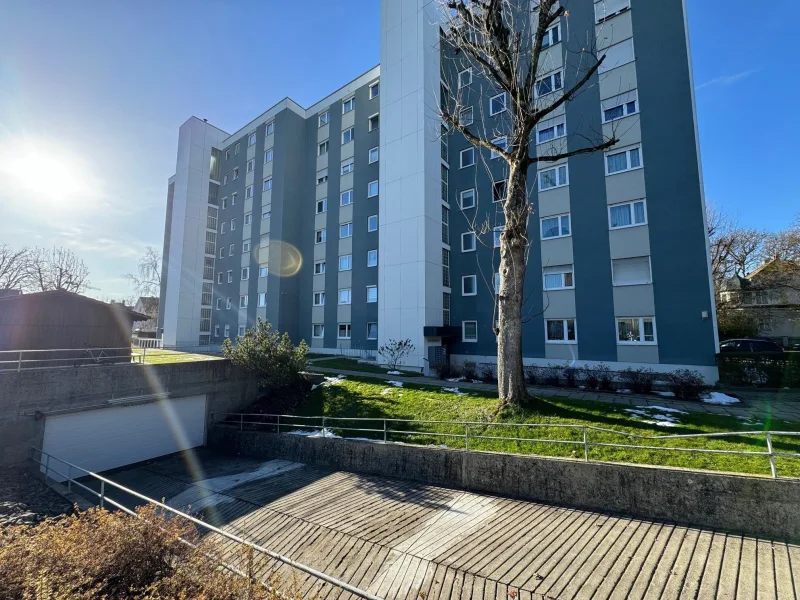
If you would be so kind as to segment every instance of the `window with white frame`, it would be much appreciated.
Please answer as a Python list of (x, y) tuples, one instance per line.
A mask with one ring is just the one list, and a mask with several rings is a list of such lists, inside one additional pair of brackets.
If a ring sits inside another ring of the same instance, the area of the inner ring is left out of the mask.
[(534, 88), (535, 96), (538, 97), (563, 89), (563, 76), (562, 71), (556, 71), (536, 81)]
[(312, 324), (312, 337), (317, 339), (324, 338), (324, 324)]
[(326, 241), (326, 229), (315, 230), (315, 243), (318, 244), (325, 243)]
[(631, 91), (608, 99), (601, 102), (602, 119), (604, 123), (610, 122), (639, 113), (638, 92), (636, 89)]
[(353, 233), (353, 226), (352, 221), (348, 223), (344, 223), (340, 225), (340, 239), (349, 238), (347, 237), (352, 237)]
[(474, 252), (476, 249), (476, 237), (474, 232), (467, 232), (461, 234), (461, 252)]
[(257, 302), (258, 307), (266, 307), (266, 293), (259, 293), (258, 296), (258, 304)]
[(339, 257), (339, 271), (347, 271), (352, 270), (352, 255), (348, 254), (349, 255), (343, 255)]
[(369, 150), (369, 164), (373, 164), (379, 161), (379, 147), (376, 147)]
[(319, 171), (317, 173), (316, 181), (317, 185), (325, 184), (328, 180), (328, 170), (327, 168)]
[(219, 258), (221, 259), (225, 257), (225, 249), (222, 245), (219, 250)]
[(378, 324), (375, 322), (367, 322), (367, 340), (378, 340)]
[(650, 259), (649, 255), (642, 257), (615, 259), (612, 260), (612, 271), (613, 285), (617, 286), (644, 285), (652, 283), (652, 277)]
[(646, 203), (644, 199), (635, 201), (617, 204), (609, 206), (609, 225), (610, 229), (617, 229), (637, 226), (647, 224)]
[(229, 256), (233, 256), (233, 255), (235, 252), (235, 244), (230, 244), (229, 249)]
[(468, 275), (466, 276), (462, 276), (462, 296), (473, 296), (477, 295), (477, 275)]
[(217, 282), (218, 284), (222, 284), (224, 275), (223, 272), (219, 272), (217, 275)]
[(329, 150), (329, 140), (325, 140), (325, 141), (319, 143), (318, 146), (318, 156), (322, 156), (327, 154)]
[(274, 149), (270, 149), (265, 152), (264, 159), (264, 164), (268, 163), (273, 162), (274, 158)]
[(234, 271), (230, 270), (228, 271), (227, 272), (227, 283), (232, 283), (233, 281), (233, 272)]
[(569, 181), (568, 174), (568, 165), (564, 164), (549, 169), (543, 170), (538, 172), (539, 186), (539, 191), (544, 191), (568, 185)]
[(378, 264), (378, 250), (369, 250), (367, 254), (367, 267), (376, 267)]
[(223, 175), (223, 185), (227, 185), (229, 176), (227, 173)]
[(560, 42), (561, 40), (561, 34), (560, 23), (558, 23), (548, 29), (545, 34), (542, 41), (542, 48), (548, 48)]
[(369, 97), (370, 99), (374, 99), (378, 97), (380, 92), (380, 85), (379, 81), (376, 81), (369, 86)]
[(238, 194), (236, 193), (232, 193), (231, 198), (231, 205), (234, 206), (236, 205), (237, 198)]
[(354, 171), (354, 159), (350, 158), (351, 159), (345, 159), (341, 164), (341, 175), (345, 175)]
[(259, 268), (259, 278), (264, 278), (268, 277), (268, 267), (265, 265), (261, 265)]
[(458, 87), (461, 88), (468, 86), (472, 83), (472, 68), (468, 68), (458, 73)]
[(474, 124), (474, 111), (473, 107), (469, 107), (462, 109), (459, 113), (459, 124), (463, 126), (468, 126)]
[(492, 187), (493, 202), (500, 202), (506, 200), (507, 188), (507, 180), (502, 180), (493, 182)]
[(504, 229), (504, 226), (495, 226), (493, 229), (493, 247), (498, 249), (501, 245), (501, 239), (502, 233)]
[(490, 116), (496, 115), (506, 111), (507, 105), (507, 96), (506, 92), (503, 92), (489, 99), (489, 112)]
[(378, 291), (377, 286), (367, 286), (366, 288), (367, 298), (366, 303), (377, 303), (378, 299)]
[(229, 160), (231, 155), (231, 151), (230, 150), (226, 150), (225, 155), (225, 160), (227, 161)]
[(314, 274), (317, 275), (325, 274), (326, 270), (326, 262), (324, 261), (318, 261), (314, 263)]
[(475, 189), (462, 190), (459, 195), (460, 206), (463, 209), (475, 208)]
[(598, 73), (601, 74), (634, 61), (635, 59), (633, 39), (629, 37), (627, 40), (614, 44), (599, 52), (598, 58), (605, 57), (603, 61), (598, 69)]
[[(263, 180), (263, 184), (262, 191), (268, 191), (272, 189), (273, 179), (270, 177)], [(250, 190), (251, 195), (246, 197), (252, 197), (252, 187), (251, 185)]]
[(226, 338), (230, 338), (230, 325), (225, 325), (224, 328), (224, 337)]
[(220, 333), (220, 327), (219, 325), (215, 325), (214, 330), (214, 337), (217, 338), (219, 337)]
[(227, 297), (226, 300), (226, 310), (230, 310), (232, 307), (232, 299), (231, 297)]
[(352, 142), (354, 139), (354, 128), (350, 127), (342, 132), (342, 145)]
[(246, 326), (242, 325), (239, 325), (238, 327), (238, 331), (237, 335), (240, 337), (244, 336), (246, 332)]
[(629, 9), (630, 7), (630, 0), (603, 0), (595, 2), (595, 12), (596, 22), (599, 23)]
[(272, 121), (268, 123), (267, 122), (265, 129), (265, 131), (266, 135), (270, 135), (274, 134), (275, 130), (275, 123), (276, 122)]
[(228, 201), (227, 197), (222, 199), (222, 209), (226, 209), (228, 205)]
[(493, 278), (494, 284), (494, 291), (496, 295), (499, 295), (500, 291), (501, 279), (499, 271), (498, 273), (495, 273)]
[(368, 131), (372, 132), (373, 131), (379, 128), (379, 114), (376, 114), (369, 117), (368, 122)]
[(537, 142), (539, 144), (566, 136), (566, 129), (565, 120), (563, 118), (556, 120), (550, 120), (537, 126)]
[(632, 318), (616, 318), (618, 335), (617, 343), (621, 345), (654, 345), (657, 343), (655, 321), (655, 317), (636, 317)]
[(465, 149), (460, 152), (460, 168), (463, 168), (473, 166), (475, 163), (475, 147), (470, 147)]
[[(253, 197), (253, 186), (251, 185), (246, 187), (245, 194), (245, 198), (248, 199), (252, 199)], [(269, 183), (270, 187), (264, 189), (271, 189), (271, 180), (270, 178)], [(265, 184), (266, 186), (266, 181)]]
[(316, 214), (321, 214), (327, 211), (327, 198), (322, 198), (324, 199), (317, 200), (316, 203)]
[(355, 97), (351, 97), (342, 101), (342, 110), (343, 114), (350, 112), (354, 110), (355, 104)]
[(252, 222), (252, 213), (248, 213), (244, 215), (244, 225), (250, 225)]
[(340, 206), (347, 206), (353, 204), (353, 190), (346, 190), (340, 194)]
[(318, 115), (318, 127), (323, 127), (323, 126), (328, 124), (329, 122), (330, 116), (329, 111), (326, 110)]
[(574, 288), (574, 274), (573, 265), (564, 265), (560, 266), (549, 266), (543, 268), (543, 286), (545, 290), (553, 290), (570, 289)]
[(541, 220), (541, 235), (542, 239), (554, 239), (571, 235), (570, 221), (570, 217), (569, 213), (564, 215), (561, 215), (543, 218)]
[(233, 169), (233, 178), (234, 180), (238, 179), (239, 175), (239, 168), (237, 167)]
[(636, 146), (620, 151), (613, 151), (606, 154), (606, 175), (611, 175), (636, 169), (642, 168), (641, 146)]
[(350, 288), (343, 288), (338, 290), (338, 305), (347, 305), (351, 304), (352, 298), (352, 293)]
[(248, 138), (248, 146), (251, 146), (255, 144), (256, 142), (256, 133), (254, 132), (255, 133), (251, 133)]
[(372, 232), (377, 231), (378, 227), (378, 215), (372, 215), (368, 217), (368, 225), (367, 230), (368, 232)]
[(243, 241), (242, 248), (242, 253), (245, 254), (251, 251), (251, 242), (248, 240), (245, 241)]
[(237, 155), (240, 153), (240, 143), (236, 143), (234, 149), (234, 154)]
[(230, 231), (235, 231), (236, 229), (236, 218), (232, 218), (230, 222)]
[(254, 169), (254, 163), (255, 163), (254, 159), (249, 159), (246, 166), (247, 167), (247, 171), (248, 173), (253, 171)]
[[(492, 140), (492, 143), (499, 148), (504, 151), (507, 149), (507, 136), (502, 136), (504, 137), (499, 137)], [(495, 151), (496, 150), (491, 150), (490, 159), (495, 159), (500, 158), (501, 154)]]
[(338, 339), (351, 339), (351, 324), (340, 323), (338, 326)]
[(221, 297), (216, 299), (216, 310), (221, 310), (222, 304), (222, 299)]
[(573, 344), (577, 342), (576, 319), (545, 319), (546, 343), (559, 344)]
[(249, 279), (249, 267), (243, 267), (241, 270), (241, 281), (245, 281)]
[[(226, 222), (222, 221), (220, 224), (220, 234), (225, 234), (226, 232)], [(223, 255), (219, 256), (222, 257), (222, 256)]]
[(467, 321), (462, 321), (462, 342), (477, 342), (477, 321), (473, 320)]
[(376, 180), (368, 183), (368, 198), (372, 198), (378, 196), (379, 192), (379, 182)]
[(315, 292), (313, 295), (313, 305), (316, 306), (324, 306), (325, 304), (325, 292)]
[(242, 295), (240, 296), (240, 300), (239, 307), (242, 308), (247, 308), (249, 301), (249, 297), (246, 295)]

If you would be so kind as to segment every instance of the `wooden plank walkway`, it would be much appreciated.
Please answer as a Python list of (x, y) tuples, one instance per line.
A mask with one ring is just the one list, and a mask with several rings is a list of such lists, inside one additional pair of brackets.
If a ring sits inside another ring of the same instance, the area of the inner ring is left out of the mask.
[[(175, 456), (111, 473), (108, 477), (141, 493), (185, 510), (188, 503), (208, 520), (268, 548), (384, 598), (401, 600), (478, 599), (523, 600), (546, 599), (742, 598), (797, 599), (800, 594), (800, 547), (790, 544), (483, 495), (405, 481), (314, 469), (294, 463), (223, 457), (199, 451), (203, 472), (192, 477), (184, 462)], [(304, 595), (328, 599), (350, 597), (348, 593), (261, 556), (258, 566), (260, 574), (277, 570), (285, 581), (293, 579)], [(229, 543), (222, 545), (233, 563), (239, 550)], [(131, 497), (117, 499), (133, 505)]]

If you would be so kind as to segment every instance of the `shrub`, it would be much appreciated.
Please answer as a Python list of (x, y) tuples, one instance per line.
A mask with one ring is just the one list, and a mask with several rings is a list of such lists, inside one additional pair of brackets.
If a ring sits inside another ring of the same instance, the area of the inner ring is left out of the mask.
[(528, 385), (536, 385), (539, 379), (538, 374), (538, 367), (534, 366), (529, 366), (524, 368), (525, 378)]
[(412, 343), (410, 339), (400, 340), (390, 339), (387, 343), (383, 345), (378, 349), (378, 353), (385, 359), (390, 370), (397, 370), (398, 364), (402, 363), (403, 359), (414, 351), (415, 347)]
[(699, 372), (686, 369), (680, 369), (667, 374), (669, 390), (675, 394), (676, 398), (687, 400), (699, 400), (701, 394), (709, 389), (702, 376)]
[(452, 378), (457, 377), (458, 369), (448, 361), (438, 364), (433, 367), (439, 379), (444, 380)]
[(545, 367), (539, 367), (539, 375), (541, 380), (545, 385), (559, 387), (562, 372), (562, 368), (557, 365), (548, 365)]
[(495, 373), (495, 366), (492, 364), (484, 364), (481, 371), (480, 378), (483, 382), (491, 384), (493, 383), (497, 383), (497, 379)]
[(652, 369), (646, 368), (635, 369), (629, 368), (620, 373), (620, 377), (634, 393), (645, 394), (653, 392), (653, 385), (656, 379), (656, 374)]
[(583, 377), (586, 387), (592, 390), (611, 391), (613, 388), (613, 378), (609, 367), (602, 363), (591, 367), (583, 367)]
[(577, 387), (577, 376), (579, 372), (579, 369), (569, 366), (568, 366), (563, 370), (563, 375), (566, 380), (566, 386), (570, 388)]
[(477, 364), (472, 361), (465, 361), (462, 366), (462, 376), (470, 380), (478, 378)]

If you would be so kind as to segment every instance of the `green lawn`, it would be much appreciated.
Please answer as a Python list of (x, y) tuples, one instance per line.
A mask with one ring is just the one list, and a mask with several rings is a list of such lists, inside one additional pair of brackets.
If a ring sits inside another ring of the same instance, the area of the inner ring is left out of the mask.
[(133, 361), (140, 362), (142, 356), (144, 356), (143, 364), (164, 364), (212, 360), (216, 360), (220, 358), (216, 356), (175, 351), (158, 349), (147, 349), (146, 351), (141, 349), (134, 349)]
[[(310, 363), (308, 368), (312, 371), (315, 366), (328, 369), (334, 369), (385, 375), (392, 369), (375, 365), (361, 363), (354, 359), (337, 357), (328, 359), (314, 360), (314, 362)], [(417, 371), (405, 371), (401, 368), (396, 369), (401, 372), (403, 377), (419, 377), (423, 376), (421, 372)]]
[[(648, 436), (772, 430), (800, 431), (800, 424), (775, 421), (768, 423), (744, 423), (737, 418), (704, 413), (674, 414), (648, 410), (648, 415), (637, 417), (625, 411), (623, 406), (558, 398), (539, 398), (536, 407), (517, 410), (501, 409), (497, 395), (475, 392), (459, 395), (433, 386), (406, 384), (399, 388), (367, 378), (346, 378), (339, 383), (318, 387), (301, 414), (346, 418), (341, 421), (328, 421), (329, 427), (343, 436), (383, 439), (383, 419), (411, 419), (441, 421), (462, 420), (482, 423), (470, 426), (470, 449), (564, 457), (583, 458), (583, 444), (570, 445), (531, 441), (477, 439), (477, 436), (516, 437), (529, 439), (582, 441), (582, 429), (560, 428), (555, 425), (572, 425), (603, 428), (611, 431), (587, 430), (589, 443), (634, 444), (661, 447), (698, 448), (723, 450), (766, 451), (765, 438), (736, 435), (720, 439), (634, 440), (622, 434), (628, 433)], [(719, 454), (701, 454), (669, 450), (642, 450), (606, 447), (591, 447), (589, 459), (766, 475), (770, 474), (768, 458), (762, 456), (743, 456)], [(388, 440), (423, 444), (444, 444), (452, 448), (464, 448), (464, 438), (447, 437), (443, 434), (464, 435), (464, 425), (428, 423), (389, 423)], [(800, 458), (777, 458), (779, 476), (800, 477)], [(800, 438), (786, 436), (773, 439), (776, 451), (800, 453)], [(680, 421), (673, 428), (642, 422), (667, 413)], [(336, 426), (379, 430), (374, 432), (344, 432)], [(365, 422), (346, 420), (354, 417), (376, 419)], [(537, 428), (519, 427), (516, 423), (537, 424)], [(422, 435), (424, 431), (435, 435)]]

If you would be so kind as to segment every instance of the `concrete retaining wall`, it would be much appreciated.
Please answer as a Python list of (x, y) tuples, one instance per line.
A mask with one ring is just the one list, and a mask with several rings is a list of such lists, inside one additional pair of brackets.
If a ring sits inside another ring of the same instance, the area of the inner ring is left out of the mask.
[[(110, 406), (108, 400), (115, 398), (127, 398), (158, 393), (169, 393), (171, 398), (207, 394), (209, 412), (234, 412), (244, 408), (256, 398), (258, 381), (247, 373), (235, 367), (227, 360), (211, 360), (160, 365), (143, 365), (133, 364), (35, 370), (0, 373), (0, 464), (20, 463), (28, 459), (30, 446), (41, 446), (47, 414), (104, 408)], [(38, 419), (34, 416), (38, 411), (44, 418)]]
[(221, 451), (268, 459), (279, 458), (324, 468), (412, 480), (454, 488), (578, 508), (671, 522), (777, 539), (800, 541), (800, 481), (695, 472), (676, 469), (595, 463), (578, 461), (400, 445), (239, 431), (216, 425), (210, 432), (209, 445)]

